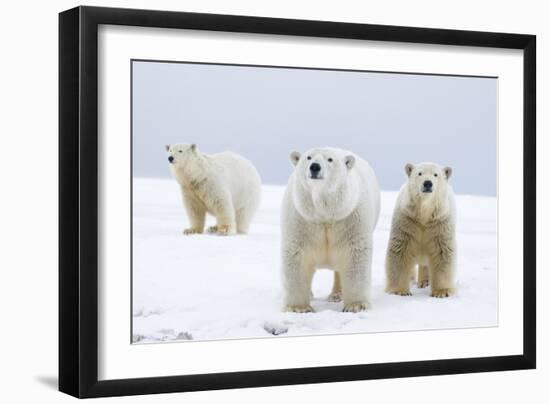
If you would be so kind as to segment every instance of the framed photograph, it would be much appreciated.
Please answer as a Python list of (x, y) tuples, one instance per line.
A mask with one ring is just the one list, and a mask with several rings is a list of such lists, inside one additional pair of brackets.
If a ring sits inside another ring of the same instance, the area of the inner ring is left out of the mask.
[(536, 37), (529, 35), (143, 10), (78, 7), (59, 14), (60, 257), (59, 278), (59, 390), (79, 398), (524, 369), (535, 369), (536, 359), (536, 129)]

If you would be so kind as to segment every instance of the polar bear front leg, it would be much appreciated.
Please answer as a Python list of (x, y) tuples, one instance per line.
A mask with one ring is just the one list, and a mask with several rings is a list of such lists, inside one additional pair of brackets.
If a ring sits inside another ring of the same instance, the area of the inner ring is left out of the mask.
[(435, 264), (430, 266), (431, 297), (442, 298), (451, 296), (454, 292), (455, 288), (455, 266), (454, 257), (449, 257), (448, 259), (438, 260)]
[[(433, 237), (430, 244), (434, 248), (430, 251), (429, 264), (429, 271), (431, 287), (431, 297), (443, 298), (448, 297), (454, 293), (455, 287), (456, 253), (456, 243), (454, 237), (454, 227), (444, 223), (439, 226), (438, 230)], [(444, 229), (446, 233), (442, 234), (440, 228)]]
[(414, 265), (412, 258), (404, 254), (399, 254), (389, 249), (387, 253), (385, 265), (386, 267), (386, 284), (385, 291), (390, 294), (394, 294), (402, 296), (411, 296), (410, 287), (410, 277), (411, 269)]
[(369, 297), (371, 278), (371, 264), (372, 244), (365, 248), (357, 248), (351, 251), (346, 259), (347, 263), (339, 269), (339, 275), (341, 282), (344, 306), (343, 312), (357, 312), (364, 311), (370, 308), (370, 302)]
[(313, 276), (315, 271), (313, 265), (309, 265), (305, 264), (301, 253), (291, 252), (287, 250), (283, 252), (283, 268), (282, 273), (283, 277), (284, 297), (284, 306), (283, 310), (288, 312), (305, 313), (314, 311), (310, 304), (311, 294), (311, 285)]
[(193, 195), (191, 191), (183, 191), (182, 194), (184, 204), (188, 217), (190, 224), (190, 228), (184, 229), (183, 233), (187, 235), (194, 234), (199, 234), (204, 231), (206, 212), (206, 208), (202, 202), (197, 198)]
[(412, 269), (415, 265), (414, 258), (412, 254), (411, 239), (409, 235), (397, 227), (392, 225), (389, 243), (387, 250), (385, 263), (386, 283), (385, 291), (390, 294), (394, 294), (402, 296), (411, 296), (410, 285)]

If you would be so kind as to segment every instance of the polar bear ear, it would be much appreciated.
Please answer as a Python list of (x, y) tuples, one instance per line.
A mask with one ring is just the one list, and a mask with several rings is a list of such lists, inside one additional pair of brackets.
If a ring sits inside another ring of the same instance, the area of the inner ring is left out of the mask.
[(414, 165), (410, 163), (407, 163), (405, 166), (405, 172), (408, 177), (410, 176), (414, 168)]
[(292, 151), (289, 156), (291, 162), (293, 166), (296, 166), (300, 159), (301, 155), (301, 153), (296, 151)]
[(170, 147), (170, 145), (168, 144), (166, 145), (165, 146), (165, 150), (168, 151), (169, 151)]
[(446, 178), (449, 179), (451, 177), (452, 173), (452, 168), (447, 166), (448, 167), (444, 167), (444, 170), (443, 168)]
[(354, 156), (353, 155), (349, 155), (345, 157), (345, 164), (348, 170), (352, 169), (354, 167), (356, 160)]
[(197, 145), (195, 144), (191, 144), (190, 146), (190, 150), (194, 152), (197, 150)]

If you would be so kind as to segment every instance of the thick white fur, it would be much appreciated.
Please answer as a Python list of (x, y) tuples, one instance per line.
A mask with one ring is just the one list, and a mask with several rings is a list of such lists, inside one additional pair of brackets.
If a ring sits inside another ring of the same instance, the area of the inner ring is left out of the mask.
[[(335, 270), (334, 286), (328, 300), (337, 301), (343, 298), (345, 311), (365, 311), (370, 305), (371, 272), (373, 243), (373, 232), (379, 216), (380, 204), (380, 191), (374, 172), (367, 162), (350, 152), (332, 148), (319, 148), (310, 150), (301, 155), (297, 151), (290, 154), (291, 161), (296, 167), (289, 180), (282, 204), (282, 271), (284, 291), (284, 310), (294, 312), (309, 312), (313, 310), (310, 304), (311, 283), (316, 270), (322, 268)], [(322, 179), (310, 179), (310, 167), (312, 163), (320, 163)]]
[(261, 194), (261, 179), (256, 169), (250, 161), (232, 152), (225, 152), (208, 155), (200, 152), (195, 145), (182, 144), (166, 145), (167, 154), (174, 159), (170, 164), (170, 168), (181, 188), (182, 196), (191, 227), (184, 230), (184, 234), (196, 234), (204, 231), (206, 213), (216, 216), (217, 225), (211, 227), (208, 231), (223, 235), (229, 235), (237, 233), (247, 233), (252, 219), (259, 205)]
[[(405, 169), (408, 179), (401, 189), (394, 209), (391, 232), (386, 257), (386, 292), (401, 295), (410, 295), (410, 281), (418, 265), (417, 284), (422, 288), (431, 285), (431, 295), (435, 297), (448, 297), (454, 292), (456, 267), (455, 208), (454, 193), (448, 181), (452, 171), (449, 167), (444, 167), (431, 163), (423, 163), (418, 165), (406, 164)], [(430, 193), (423, 192), (423, 183), (427, 180), (432, 181), (434, 190)]]

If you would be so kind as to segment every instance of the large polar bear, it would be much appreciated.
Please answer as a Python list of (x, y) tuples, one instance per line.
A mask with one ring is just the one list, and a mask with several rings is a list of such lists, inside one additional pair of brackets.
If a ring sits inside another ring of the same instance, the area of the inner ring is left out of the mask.
[(282, 205), (282, 269), (284, 292), (284, 310), (292, 312), (311, 312), (310, 297), (311, 284), (316, 269), (324, 268), (335, 270), (333, 289), (329, 301), (340, 301), (343, 297), (344, 311), (355, 312), (366, 310), (369, 306), (373, 244), (373, 232), (379, 216), (380, 204), (380, 191), (374, 172), (367, 162), (350, 152), (333, 148), (316, 148), (303, 153), (291, 152), (290, 159), (295, 168), (289, 179)]
[(250, 161), (232, 152), (224, 152), (210, 155), (200, 152), (195, 144), (175, 144), (166, 146), (170, 168), (181, 188), (183, 201), (189, 218), (190, 228), (185, 229), (183, 234), (195, 234), (204, 232), (205, 220), (207, 212), (216, 217), (216, 225), (209, 228), (208, 231), (222, 235), (229, 235), (237, 233), (247, 233), (252, 219), (259, 205), (261, 193), (261, 179), (256, 169)]
[(410, 295), (410, 280), (415, 277), (414, 271), (418, 265), (417, 285), (421, 288), (431, 285), (431, 295), (435, 297), (447, 297), (454, 292), (455, 284), (456, 247), (455, 232), (455, 204), (453, 191), (448, 182), (452, 172), (451, 167), (444, 167), (431, 163), (422, 163), (417, 165), (407, 164), (405, 170), (408, 180), (401, 188), (393, 214), (392, 224), (386, 259), (386, 291), (391, 294)]

